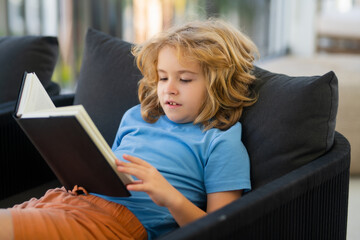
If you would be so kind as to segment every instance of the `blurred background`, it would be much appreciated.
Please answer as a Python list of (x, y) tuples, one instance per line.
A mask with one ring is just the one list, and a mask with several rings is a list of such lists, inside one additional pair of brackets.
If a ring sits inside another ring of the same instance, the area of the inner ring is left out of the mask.
[[(292, 19), (296, 15), (293, 11), (297, 8), (296, 1), (274, 0), (243, 0), (239, 1), (225, 0), (97, 0), (0, 0), (0, 36), (11, 35), (49, 35), (58, 36), (60, 44), (61, 55), (54, 76), (54, 81), (59, 82), (63, 90), (70, 91), (74, 90), (81, 65), (82, 52), (84, 48), (84, 37), (89, 26), (133, 43), (139, 43), (147, 39), (155, 33), (167, 28), (172, 25), (184, 22), (193, 19), (205, 19), (209, 17), (218, 17), (228, 20), (248, 34), (258, 46), (263, 57), (285, 54), (289, 50), (291, 25)], [(309, 4), (302, 7), (310, 7), (310, 11), (315, 12), (315, 4), (308, 0)]]
[(258, 47), (261, 55), (257, 65), (271, 71), (297, 76), (302, 75), (322, 75), (331, 70), (335, 72), (339, 80), (339, 106), (336, 130), (345, 135), (350, 142), (352, 150), (351, 157), (351, 173), (349, 207), (348, 239), (360, 239), (360, 93), (360, 0), (100, 0), (0, 0), (0, 36), (45, 35), (59, 37), (60, 54), (52, 80), (60, 84), (63, 93), (74, 92), (81, 65), (86, 32), (89, 26), (132, 43), (140, 43), (154, 34), (175, 24), (179, 24), (189, 20), (204, 19), (211, 17), (218, 17), (230, 22), (252, 38)]
[[(359, 10), (355, 11), (360, 4), (360, 0), (199, 0), (75, 0), (0, 0), (0, 36), (23, 35), (43, 35), (58, 36), (60, 44), (61, 53), (54, 77), (55, 81), (61, 84), (62, 88), (68, 91), (74, 90), (81, 63), (82, 54), (86, 30), (91, 27), (133, 43), (139, 43), (147, 39), (155, 33), (167, 28), (172, 25), (195, 19), (205, 19), (209, 17), (219, 17), (232, 23), (252, 38), (259, 48), (262, 60), (290, 54), (298, 56), (311, 56), (319, 50), (323, 50), (330, 46), (334, 47), (333, 43), (335, 38), (331, 39), (325, 36), (336, 35), (327, 25), (326, 20), (331, 22), (338, 17), (344, 16), (359, 15)], [(360, 52), (359, 41), (352, 41), (349, 35), (349, 39), (336, 45), (338, 51), (343, 50)], [(356, 36), (360, 38), (359, 29)], [(359, 24), (355, 27), (360, 28)], [(340, 29), (344, 27), (340, 25)]]

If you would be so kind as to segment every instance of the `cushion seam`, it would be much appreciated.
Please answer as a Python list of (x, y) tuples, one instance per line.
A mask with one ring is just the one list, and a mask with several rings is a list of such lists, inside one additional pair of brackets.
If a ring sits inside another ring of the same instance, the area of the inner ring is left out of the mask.
[(331, 83), (333, 80), (335, 76), (334, 72), (333, 74), (332, 72), (332, 76), (329, 82), (328, 81), (328, 86), (330, 90), (330, 97), (331, 101), (330, 102), (330, 106), (329, 113), (327, 121), (327, 128), (326, 139), (325, 143), (326, 143), (324, 151), (325, 154), (328, 149), (328, 141), (330, 129), (330, 123), (331, 117), (333, 113), (333, 109), (332, 111), (333, 105), (333, 89), (331, 87)]

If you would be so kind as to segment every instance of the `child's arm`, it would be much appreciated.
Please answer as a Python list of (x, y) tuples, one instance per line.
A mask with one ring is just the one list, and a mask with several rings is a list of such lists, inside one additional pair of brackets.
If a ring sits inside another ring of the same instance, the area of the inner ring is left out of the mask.
[(126, 186), (129, 191), (141, 191), (146, 192), (157, 205), (167, 207), (180, 227), (195, 220), (205, 215), (210, 212), (214, 211), (239, 198), (241, 195), (241, 191), (237, 191), (221, 192), (208, 194), (207, 205), (207, 213), (199, 208), (190, 201), (168, 182), (155, 168), (145, 161), (139, 158), (127, 155), (122, 157), (130, 162), (128, 163), (122, 162), (118, 160), (116, 162), (119, 171), (122, 172), (127, 173), (134, 176), (140, 180)]
[(174, 201), (172, 206), (168, 208), (170, 212), (173, 216), (176, 221), (179, 225), (179, 226), (183, 226), (207, 214), (217, 210), (224, 206), (241, 197), (241, 190), (238, 191), (220, 192), (208, 194), (207, 197), (207, 211), (205, 212), (200, 209), (179, 192), (179, 195), (177, 196), (177, 200)]

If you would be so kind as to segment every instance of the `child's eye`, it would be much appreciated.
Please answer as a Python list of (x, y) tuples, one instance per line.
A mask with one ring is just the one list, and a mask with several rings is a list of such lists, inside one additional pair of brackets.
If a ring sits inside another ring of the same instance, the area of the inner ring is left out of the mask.
[(180, 79), (181, 82), (188, 83), (192, 81), (191, 79)]
[(160, 81), (165, 81), (169, 78), (159, 78)]

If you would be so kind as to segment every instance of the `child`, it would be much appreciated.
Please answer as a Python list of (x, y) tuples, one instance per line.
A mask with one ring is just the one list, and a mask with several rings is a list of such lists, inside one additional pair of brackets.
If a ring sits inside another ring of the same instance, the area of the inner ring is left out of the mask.
[(117, 157), (118, 171), (133, 175), (137, 181), (126, 186), (133, 196), (126, 198), (117, 198), (92, 193), (78, 194), (79, 187), (70, 192), (62, 189), (49, 190), (40, 200), (33, 199), (10, 209), (0, 211), (0, 224), (4, 230), (0, 233), (0, 237), (17, 238), (72, 238), (76, 239), (103, 238), (138, 239), (153, 238), (198, 219), (241, 197), (242, 191), (250, 189), (249, 160), (246, 150), (241, 141), (241, 125), (238, 121), (244, 108), (256, 102), (249, 88), (254, 79), (252, 74), (254, 55), (257, 49), (250, 40), (233, 27), (219, 20), (210, 20), (201, 22), (192, 22), (180, 27), (175, 27), (156, 36), (143, 44), (134, 47), (133, 52), (143, 76), (139, 83), (139, 97), (141, 105), (136, 106), (127, 111), (122, 120), (112, 148)]

